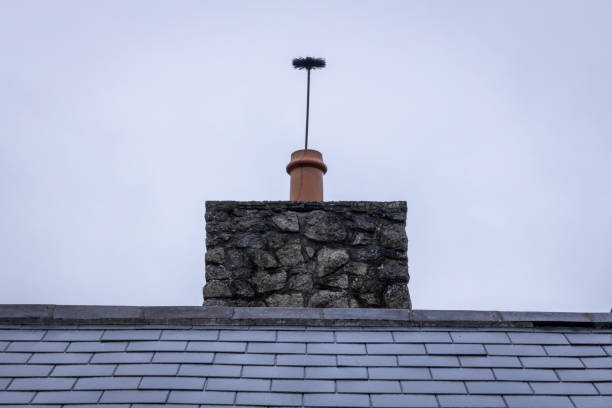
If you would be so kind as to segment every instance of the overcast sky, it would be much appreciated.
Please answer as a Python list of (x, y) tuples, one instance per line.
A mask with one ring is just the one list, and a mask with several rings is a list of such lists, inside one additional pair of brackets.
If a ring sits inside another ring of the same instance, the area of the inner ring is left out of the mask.
[(405, 200), (408, 204), (410, 287), (414, 308), (573, 311), (608, 312), (612, 301), (612, 1), (326, 1), (41, 1), (1, 0), (0, 9), (0, 303), (112, 304), (133, 305), (201, 305), (204, 277), (205, 200), (288, 200), (289, 179), (284, 170), (291, 152), (302, 147), (305, 103), (305, 73), (291, 69), (291, 58), (308, 55), (327, 58), (328, 67), (312, 76), (310, 147), (322, 151), (329, 170), (325, 178), (325, 200)]

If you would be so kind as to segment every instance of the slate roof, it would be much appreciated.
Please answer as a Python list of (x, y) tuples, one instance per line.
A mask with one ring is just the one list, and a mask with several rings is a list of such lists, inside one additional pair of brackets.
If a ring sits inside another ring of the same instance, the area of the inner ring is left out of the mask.
[(612, 314), (589, 314), (382, 310), (368, 309), (179, 308), (98, 307), (38, 305), (0, 305), (0, 404), (13, 405), (137, 407), (143, 406), (258, 407), (555, 407), (612, 407)]

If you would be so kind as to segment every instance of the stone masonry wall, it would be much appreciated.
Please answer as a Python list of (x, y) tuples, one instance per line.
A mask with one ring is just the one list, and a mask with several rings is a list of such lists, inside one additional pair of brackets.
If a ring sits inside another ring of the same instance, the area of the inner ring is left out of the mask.
[(409, 279), (407, 261), (407, 239), (405, 231), (406, 202), (243, 202), (207, 201), (206, 206), (206, 282), (204, 290), (204, 305), (251, 306), (337, 307), (411, 308), (407, 284)]

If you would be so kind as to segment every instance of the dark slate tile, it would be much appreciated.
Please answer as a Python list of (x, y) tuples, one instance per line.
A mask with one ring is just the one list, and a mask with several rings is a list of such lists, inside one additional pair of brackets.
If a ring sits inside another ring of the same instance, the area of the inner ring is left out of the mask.
[(518, 358), (513, 356), (488, 356), (484, 357), (464, 356), (460, 356), (459, 358), (462, 366), (467, 367), (498, 367), (511, 368), (516, 367), (520, 368), (521, 364)]
[(119, 364), (115, 373), (115, 375), (125, 375), (130, 376), (134, 375), (141, 376), (145, 376), (149, 375), (154, 376), (165, 376), (176, 375), (179, 365), (177, 364)]
[(153, 352), (142, 353), (136, 352), (132, 353), (122, 352), (117, 353), (96, 353), (90, 363), (100, 363), (104, 364), (113, 363), (149, 363), (153, 357)]
[(568, 342), (564, 336), (560, 333), (553, 333), (531, 332), (508, 332), (508, 334), (511, 339), (513, 343), (520, 344), (539, 344), (543, 345), (554, 344), (568, 344)]
[(366, 349), (364, 344), (344, 344), (322, 343), (308, 343), (307, 348), (307, 352), (310, 354), (366, 354)]
[(304, 378), (304, 368), (300, 367), (282, 366), (244, 366), (242, 374), (242, 377), (249, 378), (283, 378), (287, 379)]
[(31, 358), (28, 363), (31, 364), (84, 364), (88, 362), (91, 357), (91, 353), (35, 353)]
[(366, 344), (367, 354), (380, 354), (413, 355), (426, 354), (425, 348), (423, 344), (417, 344), (401, 343), (389, 344), (384, 343), (380, 344)]
[(612, 397), (604, 396), (572, 396), (572, 400), (574, 401), (576, 408), (608, 408), (612, 407)]
[(533, 394), (527, 382), (491, 381), (467, 381), (466, 386), (470, 394), (494, 394), (498, 395), (503, 394)]
[(438, 331), (396, 331), (392, 333), (396, 343), (451, 343), (452, 340), (448, 332)]
[(595, 358), (583, 358), (581, 359), (584, 365), (588, 368), (612, 368), (612, 357), (597, 357)]
[(0, 390), (4, 390), (11, 381), (11, 379), (9, 378), (0, 378)]
[(612, 346), (603, 346), (605, 350), (609, 356), (612, 356)]
[(612, 382), (601, 382), (599, 383), (595, 383), (595, 385), (601, 395), (612, 395)]
[(113, 390), (109, 391), (104, 391), (99, 403), (163, 403), (167, 401), (168, 391), (151, 391), (129, 390)]
[(571, 344), (589, 344), (612, 345), (612, 333), (566, 333), (566, 336)]
[(31, 401), (35, 393), (33, 392), (6, 391), (2, 391), (0, 394), (0, 402), (3, 404), (28, 404), (28, 406), (32, 406), (27, 402)]
[(277, 343), (248, 343), (248, 353), (273, 353), (296, 354), (302, 354), (306, 352), (306, 345), (303, 343)]
[(338, 362), (338, 366), (346, 366), (387, 367), (397, 366), (397, 361), (396, 356), (378, 355), (337, 355)]
[(24, 363), (29, 359), (32, 354), (30, 353), (0, 353), (0, 364), (5, 364)]
[(417, 407), (421, 408), (430, 407), (437, 407), (438, 405), (434, 396), (428, 395), (409, 394), (405, 395), (392, 394), (386, 395), (379, 395), (373, 394), (372, 397), (372, 407)]
[(213, 341), (218, 339), (219, 330), (206, 330), (192, 329), (190, 330), (163, 330), (161, 340), (169, 340), (206, 341)]
[(457, 356), (432, 356), (428, 355), (420, 356), (403, 356), (399, 355), (398, 358), (398, 362), (399, 366), (427, 367), (459, 367), (459, 361)]
[(214, 353), (198, 352), (157, 352), (154, 356), (152, 361), (155, 363), (210, 363), (213, 361)]
[(241, 365), (235, 365), (193, 364), (184, 364), (180, 367), (178, 375), (189, 376), (198, 376), (221, 377), (240, 377), (241, 369)]
[[(301, 406), (302, 396), (298, 393), (276, 393), (254, 392), (238, 392), (236, 402), (237, 404), (261, 406), (282, 406), (286, 407), (291, 406)], [(312, 395), (311, 393), (306, 395)]]
[(277, 392), (288, 392), (311, 393), (334, 392), (335, 386), (334, 381), (328, 380), (294, 380), (274, 379), (272, 382), (272, 386), (271, 390)]
[(306, 378), (313, 379), (368, 379), (367, 369), (363, 367), (306, 367), (305, 370), (306, 374)]
[(141, 379), (140, 377), (90, 377), (88, 378), (79, 378), (74, 387), (75, 390), (102, 390), (125, 389), (136, 389)]
[(0, 351), (2, 351), (8, 346), (9, 342), (7, 341), (0, 341)]
[(0, 330), (0, 340), (5, 341), (20, 341), (18, 340), (27, 341), (37, 341), (42, 339), (45, 334), (44, 330), (17, 329), (16, 329), (11, 329), (7, 330)]
[(401, 385), (403, 393), (416, 394), (462, 394), (466, 393), (466, 389), (462, 381), (401, 381)]
[(455, 343), (510, 343), (510, 339), (505, 332), (494, 332), (472, 331), (467, 332), (450, 332), (451, 337)]
[(2, 364), (0, 367), (0, 377), (38, 377), (47, 376), (54, 366), (50, 365), (16, 365)]
[(336, 365), (336, 355), (319, 355), (291, 354), (287, 355), (281, 354), (276, 357), (276, 364), (282, 366), (332, 366)]
[(578, 357), (585, 356), (606, 356), (605, 350), (599, 346), (544, 346), (549, 356), (574, 356)]
[(531, 385), (536, 394), (561, 395), (589, 395), (598, 394), (598, 392), (592, 384), (588, 383), (552, 383), (550, 382), (546, 383), (532, 382)]
[(130, 351), (184, 351), (187, 345), (187, 341), (133, 341), (129, 343), (127, 350)]
[(564, 396), (534, 396), (505, 396), (508, 408), (574, 408), (568, 397)]
[(104, 376), (108, 376), (112, 375), (115, 369), (116, 365), (64, 365), (60, 366), (56, 366), (50, 376), (57, 377), (87, 377)]
[(199, 390), (203, 390), (205, 378), (187, 377), (144, 377), (141, 382), (138, 388), (143, 389), (170, 389)]
[(70, 390), (76, 381), (76, 378), (57, 378), (44, 377), (40, 378), (17, 378), (13, 380), (8, 390), (36, 391), (49, 390)]
[(485, 347), (489, 355), (521, 356), (546, 356), (546, 353), (543, 347), (539, 345), (518, 345), (512, 344), (508, 345), (502, 344), (486, 344)]
[(102, 340), (126, 340), (130, 341), (137, 340), (158, 340), (161, 334), (161, 330), (140, 329), (128, 330), (121, 330), (117, 329), (115, 330), (106, 330), (102, 337)]
[(304, 406), (317, 407), (370, 407), (370, 402), (367, 394), (344, 394), (322, 393), (320, 394), (304, 394)]
[(560, 369), (555, 371), (562, 381), (611, 381), (612, 377), (612, 369), (594, 369), (572, 370), (564, 370)]
[(102, 392), (98, 391), (41, 391), (43, 392), (38, 392), (32, 402), (34, 403), (49, 404), (72, 404), (95, 403), (98, 401)]
[[(401, 390), (399, 381), (373, 380), (366, 381), (352, 380), (339, 380), (337, 383), (337, 392), (342, 393), (368, 393), (372, 394), (383, 393), (401, 393)], [(328, 392), (333, 392), (333, 381), (332, 384), (332, 389)]]
[(233, 404), (235, 396), (235, 392), (202, 391), (171, 391), (168, 400), (169, 403), (191, 404)]
[(103, 334), (103, 330), (95, 330), (75, 329), (73, 330), (48, 330), (44, 337), (44, 341), (92, 341), (99, 340)]
[(274, 365), (274, 354), (254, 354), (232, 353), (216, 353), (214, 360), (215, 364), (232, 364), (255, 365)]
[[(438, 398), (441, 407), (450, 407), (467, 408), (478, 407), (489, 408), (506, 407), (506, 406), (501, 396), (485, 395), (439, 395)], [(530, 408), (536, 408), (534, 406)]]
[(524, 367), (529, 368), (580, 368), (584, 366), (578, 358), (562, 357), (519, 357)]
[(399, 380), (422, 379), (430, 379), (429, 369), (423, 368), (416, 368), (382, 367), (380, 368), (368, 368), (369, 376), (370, 379), (395, 379)]
[(448, 355), (486, 355), (486, 352), (482, 344), (459, 344), (453, 343), (455, 344), (426, 344), (426, 349), (429, 354)]
[(219, 338), (220, 341), (230, 341), (267, 342), (272, 342), (276, 341), (276, 331), (272, 330), (221, 330)]
[(355, 331), (351, 330), (349, 331), (335, 331), (337, 343), (391, 343), (394, 341), (390, 331), (365, 331), (357, 330)]
[(296, 331), (292, 331), (278, 330), (278, 342), (307, 342), (311, 343), (322, 342), (334, 342), (334, 337), (333, 332), (329, 331), (320, 331), (310, 330)]
[(206, 385), (206, 390), (227, 391), (269, 391), (271, 380), (267, 379), (258, 379), (236, 378), (238, 379), (230, 378), (210, 378)]
[(246, 342), (228, 342), (206, 341), (190, 341), (187, 346), (187, 351), (193, 351), (216, 352), (242, 352), (246, 351)]
[(491, 369), (485, 368), (431, 368), (432, 375), (434, 379), (449, 380), (493, 380), (494, 378)]
[(68, 347), (67, 352), (115, 352), (124, 351), (127, 347), (128, 342), (72, 342)]
[(504, 369), (494, 368), (495, 377), (499, 380), (514, 381), (559, 381), (553, 370), (547, 369)]
[(12, 342), (5, 351), (14, 352), (62, 352), (66, 350), (68, 343), (66, 342)]

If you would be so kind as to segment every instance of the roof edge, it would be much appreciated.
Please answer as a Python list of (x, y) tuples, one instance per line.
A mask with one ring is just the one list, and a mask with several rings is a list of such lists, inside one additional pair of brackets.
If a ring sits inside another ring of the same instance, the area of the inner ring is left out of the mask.
[(0, 323), (19, 324), (77, 325), (92, 324), (164, 324), (187, 325), (229, 325), (341, 326), (449, 327), (516, 327), (520, 328), (543, 327), (612, 328), (612, 313), (522, 312), (443, 310), (373, 309), (345, 308), (228, 307), (214, 306), (111, 306), (31, 304), (0, 304)]

